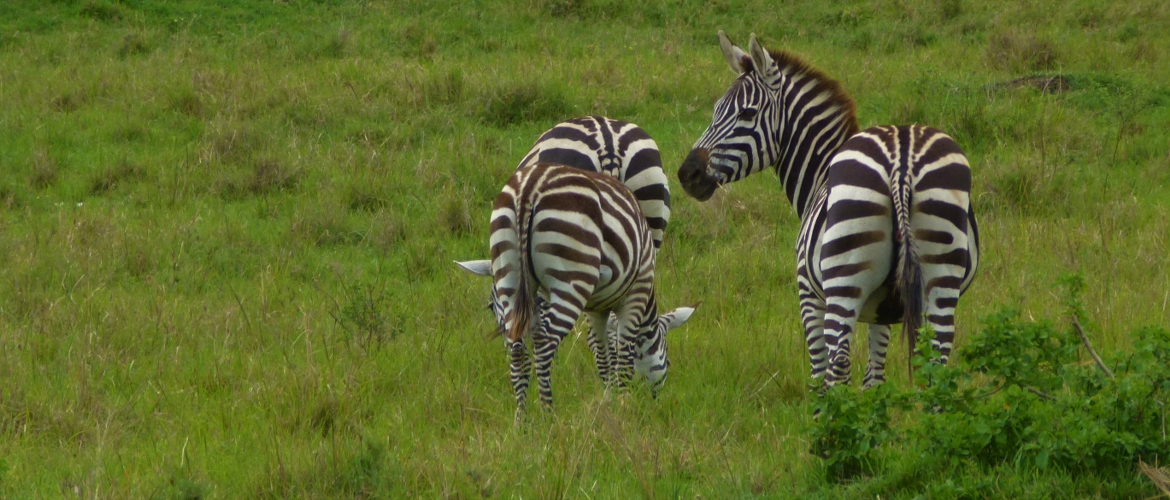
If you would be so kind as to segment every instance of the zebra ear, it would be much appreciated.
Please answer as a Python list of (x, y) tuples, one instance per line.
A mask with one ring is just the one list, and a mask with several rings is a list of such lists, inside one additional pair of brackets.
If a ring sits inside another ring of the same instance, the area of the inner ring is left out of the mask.
[(482, 276), (492, 276), (491, 261), (489, 260), (474, 260), (476, 261), (454, 262), (459, 266), (471, 273)]
[(738, 75), (746, 72), (752, 70), (752, 61), (748, 54), (741, 48), (735, 45), (721, 29), (718, 34), (721, 49), (726, 60), (733, 71)]
[(757, 72), (762, 76), (768, 76), (775, 71), (775, 66), (774, 61), (771, 56), (758, 40), (755, 34), (751, 34), (749, 44), (750, 58)]
[(695, 310), (695, 307), (681, 307), (660, 316), (660, 320), (667, 331), (678, 327), (685, 323), (691, 316)]

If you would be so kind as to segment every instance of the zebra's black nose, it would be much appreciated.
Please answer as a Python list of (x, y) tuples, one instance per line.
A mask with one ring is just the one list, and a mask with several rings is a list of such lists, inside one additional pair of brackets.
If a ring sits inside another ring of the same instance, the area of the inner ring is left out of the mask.
[(709, 152), (706, 148), (694, 148), (684, 160), (678, 172), (680, 182), (685, 191), (691, 196), (700, 201), (706, 201), (711, 197), (718, 186), (717, 180), (708, 174)]

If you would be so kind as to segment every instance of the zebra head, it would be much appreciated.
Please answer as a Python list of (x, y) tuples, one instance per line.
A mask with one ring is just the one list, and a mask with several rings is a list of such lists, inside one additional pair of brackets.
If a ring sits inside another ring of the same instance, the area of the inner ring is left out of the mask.
[(771, 55), (752, 33), (747, 51), (734, 44), (722, 30), (718, 34), (722, 52), (730, 67), (738, 76), (726, 93), (715, 104), (713, 122), (695, 144), (680, 168), (678, 174), (681, 184), (687, 193), (701, 201), (709, 199), (719, 185), (736, 181), (777, 162), (783, 130), (785, 107), (780, 104), (784, 76)]
[[(678, 327), (685, 323), (694, 312), (695, 307), (680, 307), (670, 312), (658, 315), (656, 319), (652, 319), (640, 327), (635, 338), (633, 349), (633, 365), (636, 375), (645, 377), (650, 384), (652, 393), (656, 396), (659, 389), (664, 383), (670, 363), (667, 354), (666, 335), (667, 331)], [(617, 336), (617, 321), (615, 316), (611, 315), (607, 327), (607, 336), (613, 338)]]

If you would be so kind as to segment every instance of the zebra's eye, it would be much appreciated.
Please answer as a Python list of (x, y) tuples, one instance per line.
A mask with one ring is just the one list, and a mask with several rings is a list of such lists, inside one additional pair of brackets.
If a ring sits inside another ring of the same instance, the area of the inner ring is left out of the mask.
[(739, 112), (738, 119), (744, 121), (750, 121), (756, 116), (758, 111), (754, 108), (744, 108)]

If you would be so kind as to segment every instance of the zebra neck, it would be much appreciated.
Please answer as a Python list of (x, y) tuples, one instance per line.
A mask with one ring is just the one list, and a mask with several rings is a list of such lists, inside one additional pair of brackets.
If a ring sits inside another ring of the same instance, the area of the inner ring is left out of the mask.
[[(826, 131), (822, 134), (818, 134), (813, 130), (809, 130), (807, 125), (789, 124), (786, 128), (791, 136), (777, 139), (783, 144), (787, 143), (778, 160), (773, 166), (789, 201), (799, 217), (803, 218), (807, 210), (813, 203), (817, 193), (825, 189), (829, 163), (846, 138), (844, 130)], [(824, 140), (825, 135), (834, 138), (830, 143)], [(820, 137), (820, 141), (814, 140)]]
[(787, 51), (769, 51), (776, 65), (774, 85), (777, 103), (782, 109), (779, 123), (773, 129), (776, 136), (771, 138), (777, 149), (776, 162), (773, 166), (785, 190), (787, 197), (799, 216), (803, 217), (816, 194), (825, 185), (827, 168), (832, 157), (846, 140), (858, 131), (855, 104), (840, 83)]

